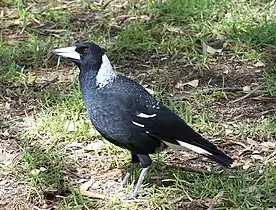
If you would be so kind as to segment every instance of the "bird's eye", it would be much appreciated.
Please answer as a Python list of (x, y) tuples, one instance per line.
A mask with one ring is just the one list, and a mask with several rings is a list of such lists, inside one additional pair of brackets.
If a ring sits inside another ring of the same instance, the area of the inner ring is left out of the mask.
[(91, 50), (87, 47), (85, 48), (84, 48), (83, 52), (85, 53), (89, 53), (90, 51)]

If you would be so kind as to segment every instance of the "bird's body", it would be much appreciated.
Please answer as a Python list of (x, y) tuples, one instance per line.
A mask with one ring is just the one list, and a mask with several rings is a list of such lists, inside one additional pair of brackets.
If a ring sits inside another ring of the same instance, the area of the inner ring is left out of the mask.
[[(74, 49), (73, 55), (66, 56), (63, 51), (69, 48), (62, 48), (54, 51), (54, 53), (62, 56), (71, 58), (80, 69), (79, 80), (85, 104), (89, 117), (92, 123), (102, 136), (112, 143), (120, 147), (130, 150), (132, 154), (132, 162), (141, 162), (145, 170), (151, 165), (151, 161), (148, 155), (166, 147), (171, 146), (182, 148), (187, 148), (193, 151), (208, 157), (225, 166), (229, 167), (234, 161), (222, 152), (214, 145), (197, 133), (172, 111), (163, 105), (146, 91), (143, 87), (134, 81), (115, 73), (107, 57), (97, 45), (89, 43), (79, 43)], [(137, 185), (142, 181), (147, 170), (141, 173)], [(138, 186), (135, 191), (137, 195), (140, 186)], [(75, 53), (79, 53), (80, 57)]]

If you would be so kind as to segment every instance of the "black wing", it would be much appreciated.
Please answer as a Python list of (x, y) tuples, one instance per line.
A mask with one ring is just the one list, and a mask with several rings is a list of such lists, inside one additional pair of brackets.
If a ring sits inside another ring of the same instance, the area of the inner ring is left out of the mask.
[[(205, 139), (184, 122), (181, 118), (172, 111), (153, 98), (149, 93), (144, 90), (142, 93), (140, 89), (139, 93), (139, 97), (135, 97), (131, 100), (136, 99), (130, 104), (133, 105), (129, 108), (128, 113), (131, 128), (135, 127), (135, 131), (136, 130), (153, 138), (164, 142), (168, 145), (170, 144), (182, 147), (185, 147), (193, 151), (208, 157), (213, 160), (225, 166), (229, 167), (233, 163), (233, 159), (228, 156), (221, 151), (213, 144)], [(144, 141), (136, 141), (143, 144), (146, 142)]]

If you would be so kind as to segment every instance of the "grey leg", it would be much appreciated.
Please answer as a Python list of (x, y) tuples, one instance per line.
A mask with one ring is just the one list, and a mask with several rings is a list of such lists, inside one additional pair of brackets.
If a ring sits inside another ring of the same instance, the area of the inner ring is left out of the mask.
[(127, 172), (120, 184), (120, 188), (123, 188), (126, 184), (128, 180), (128, 179), (130, 176), (130, 172)]
[(141, 172), (138, 180), (133, 193), (133, 197), (137, 197), (139, 193), (142, 183), (147, 173), (147, 170), (148, 172), (150, 166), (145, 167), (147, 168), (143, 168)]
[(123, 179), (120, 184), (120, 187), (123, 188), (126, 184), (130, 176), (133, 171), (137, 166), (139, 163), (132, 163), (131, 167), (125, 175)]

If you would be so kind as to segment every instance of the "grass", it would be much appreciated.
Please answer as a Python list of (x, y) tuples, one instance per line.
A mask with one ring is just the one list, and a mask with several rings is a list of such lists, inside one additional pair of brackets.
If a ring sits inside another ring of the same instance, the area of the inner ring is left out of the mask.
[[(42, 12), (33, 5), (27, 10), (21, 0), (16, 3), (4, 1), (14, 16), (0, 23), (0, 28), (7, 29), (8, 33), (1, 30), (0, 39), (0, 83), (8, 89), (2, 94), (0, 85), (1, 104), (8, 104), (12, 101), (16, 101), (27, 116), (20, 120), (25, 133), (19, 137), (19, 146), (21, 154), (20, 162), (15, 171), (21, 176), (17, 177), (29, 181), (31, 194), (28, 203), (34, 201), (37, 193), (43, 194), (50, 188), (58, 190), (65, 188), (70, 191), (70, 195), (55, 195), (59, 209), (154, 209), (205, 208), (213, 201), (216, 209), (266, 209), (276, 204), (275, 196), (276, 192), (275, 183), (276, 172), (273, 157), (268, 161), (269, 153), (258, 146), (249, 145), (246, 140), (252, 139), (259, 143), (266, 142), (275, 142), (276, 129), (275, 116), (253, 117), (250, 113), (258, 114), (259, 104), (253, 104), (244, 117), (240, 118), (241, 110), (235, 108), (243, 106), (243, 102), (232, 106), (228, 104), (234, 94), (223, 92), (215, 92), (210, 95), (188, 95), (189, 102), (172, 101), (167, 94), (156, 92), (157, 96), (162, 102), (175, 111), (190, 125), (205, 136), (216, 139), (231, 139), (248, 147), (234, 146), (225, 140), (222, 145), (226, 151), (250, 167), (245, 170), (239, 169), (216, 174), (198, 174), (182, 168), (181, 164), (199, 168), (218, 170), (205, 160), (199, 159), (189, 161), (190, 155), (181, 159), (179, 153), (164, 152), (153, 156), (154, 162), (150, 174), (146, 179), (143, 189), (144, 195), (134, 202), (128, 202), (115, 198), (103, 201), (87, 198), (73, 190), (83, 180), (94, 179), (103, 189), (115, 173), (117, 183), (121, 176), (116, 170), (119, 165), (127, 169), (130, 159), (129, 153), (105, 141), (100, 146), (96, 146), (101, 138), (89, 122), (78, 85), (76, 70), (63, 59), (58, 67), (55, 61), (44, 63), (49, 48), (56, 46), (66, 46), (78, 40), (94, 40), (108, 49), (107, 53), (118, 65), (127, 63), (131, 66), (137, 66), (142, 63), (131, 63), (126, 56), (147, 57), (157, 54), (168, 54), (170, 66), (160, 64), (159, 68), (173, 77), (172, 67), (180, 67), (178, 71), (184, 71), (187, 63), (197, 70), (206, 72), (213, 64), (222, 60), (223, 55), (213, 55), (202, 52), (202, 41), (207, 42), (221, 34), (232, 43), (230, 54), (226, 54), (225, 66), (229, 60), (239, 59), (249, 67), (258, 61), (266, 64), (260, 78), (265, 88), (261, 93), (266, 97), (275, 98), (276, 88), (275, 66), (267, 61), (272, 59), (276, 36), (275, 21), (275, 6), (266, 1), (255, 1), (181, 0), (168, 0), (136, 3), (130, 2), (125, 5), (127, 13), (123, 14), (110, 4), (104, 9), (99, 4), (82, 1), (60, 8), (60, 3), (50, 2)], [(41, 89), (39, 85), (43, 81), (48, 74), (70, 75), (70, 82), (64, 81), (48, 85)], [(126, 14), (133, 17), (134, 21), (115, 28), (114, 20)], [(137, 168), (127, 188), (130, 191), (139, 171)], [(6, 38), (11, 34), (23, 34), (28, 38)], [(12, 114), (16, 115), (18, 110), (11, 102)], [(262, 156), (261, 160), (250, 158), (252, 154)], [(109, 174), (107, 181), (96, 176)], [(91, 25), (82, 23), (84, 18), (92, 21)], [(44, 79), (38, 77), (42, 70), (45, 71)], [(252, 152), (248, 155), (239, 152), (243, 150)], [(272, 107), (262, 104), (264, 111)], [(159, 88), (158, 79), (152, 78), (157, 80), (153, 87)], [(30, 112), (25, 110), (31, 106), (36, 107)], [(158, 174), (161, 178), (151, 179)], [(98, 11), (102, 16), (97, 19)], [(178, 60), (185, 60), (185, 65)], [(199, 166), (199, 162), (207, 163)], [(6, 111), (1, 115), (6, 117)], [(91, 14), (83, 13), (88, 10)], [(15, 130), (22, 129), (10, 127)]]
[(47, 187), (60, 188), (63, 186), (62, 173), (62, 162), (61, 157), (58, 151), (50, 150), (43, 150), (38, 146), (32, 147), (26, 144), (22, 149), (22, 154), (21, 171), (28, 176), (28, 180), (31, 185), (44, 189)]

